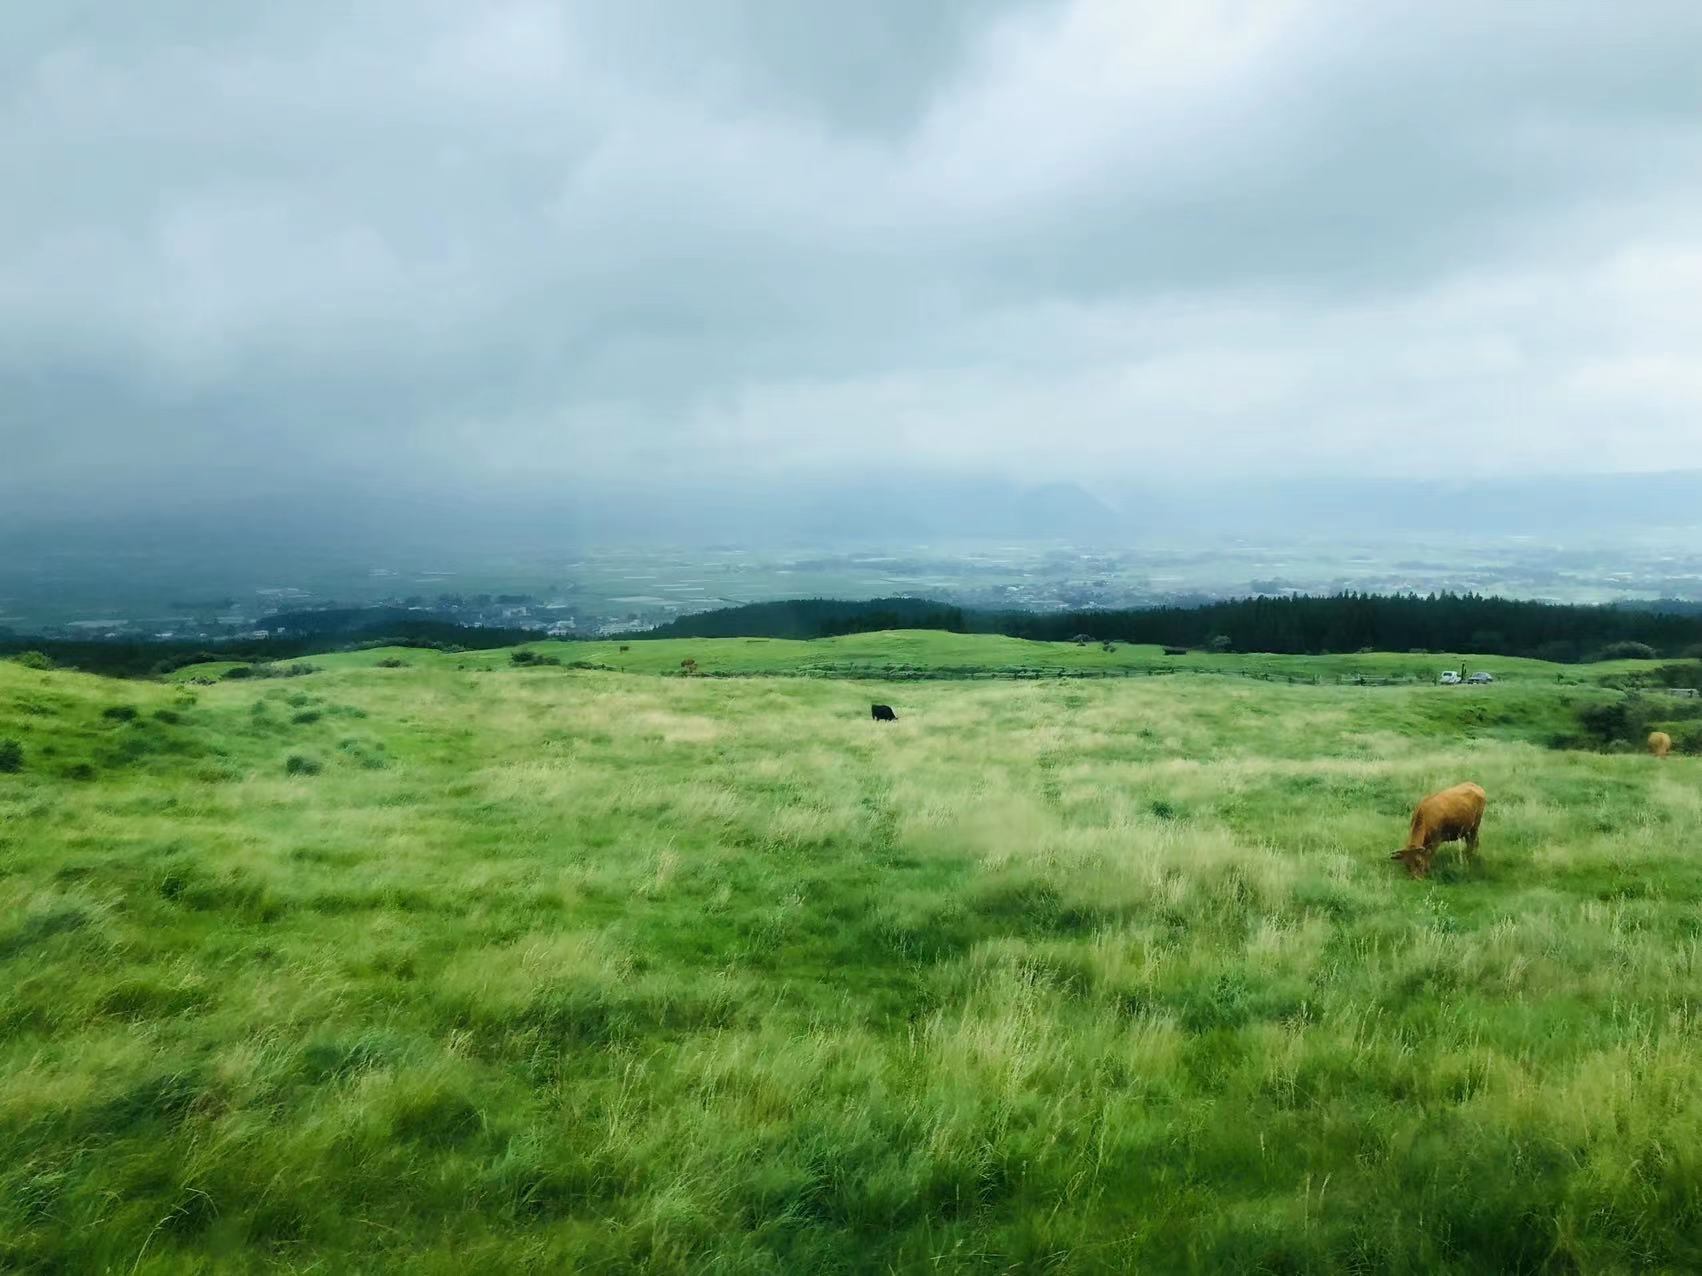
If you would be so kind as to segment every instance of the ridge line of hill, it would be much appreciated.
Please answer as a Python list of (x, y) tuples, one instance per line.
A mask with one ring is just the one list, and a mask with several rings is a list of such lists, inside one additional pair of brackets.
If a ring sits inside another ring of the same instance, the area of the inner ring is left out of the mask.
[[(1001, 635), (1040, 641), (1134, 643), (1241, 653), (1344, 654), (1368, 650), (1395, 652), (1470, 652), (1568, 663), (1630, 657), (1702, 658), (1702, 602), (1561, 604), (1469, 594), (1397, 595), (1343, 593), (1230, 599), (1194, 605), (1046, 613), (967, 608), (927, 598), (897, 597), (857, 600), (810, 598), (753, 603), (689, 615), (646, 631), (621, 636), (624, 642), (672, 638), (821, 638), (898, 629)], [(406, 613), (392, 607), (332, 608), (276, 614), (261, 621), (269, 636), (222, 641), (68, 640), (0, 633), (0, 656), (36, 650), (60, 665), (122, 676), (155, 676), (192, 663), (230, 660), (263, 662), (365, 647), (410, 646), (450, 650), (485, 650), (522, 645), (544, 637), (534, 630), (464, 626), (443, 617)]]

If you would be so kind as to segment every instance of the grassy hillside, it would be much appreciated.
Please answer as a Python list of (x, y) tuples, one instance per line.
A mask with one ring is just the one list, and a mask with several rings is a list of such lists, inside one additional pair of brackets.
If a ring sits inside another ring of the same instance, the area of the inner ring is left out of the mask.
[[(925, 630), (902, 630), (809, 640), (759, 638), (622, 640), (529, 643), (527, 649), (570, 663), (583, 662), (629, 673), (678, 674), (683, 660), (693, 659), (704, 675), (738, 676), (795, 674), (870, 677), (921, 673), (933, 676), (1009, 674), (1018, 670), (1105, 675), (1136, 675), (1193, 672), (1312, 681), (1363, 678), (1433, 682), (1444, 669), (1490, 670), (1500, 679), (1586, 684), (1661, 663), (1634, 660), (1565, 665), (1515, 657), (1377, 653), (1319, 656), (1190, 653), (1167, 657), (1160, 646), (1116, 643), (1108, 652), (1099, 643), (1044, 642), (994, 635), (971, 635)], [(385, 659), (401, 659), (430, 668), (471, 670), (508, 666), (510, 649), (450, 653), (392, 647), (309, 657), (312, 664), (333, 668), (370, 667)], [(179, 680), (218, 675), (237, 661), (187, 666), (172, 676)]]
[[(1702, 1266), (1702, 1041), (1695, 1006), (1702, 955), (1702, 760), (1552, 751), (1537, 743), (1600, 690), (1550, 666), (1484, 659), (1506, 681), (1486, 690), (1429, 686), (1438, 657), (1195, 658), (899, 633), (820, 642), (572, 644), (558, 654), (626, 669), (514, 668), (506, 653), (365, 652), (314, 658), (310, 676), (204, 684), (120, 682), (0, 663), (0, 737), (22, 741), (23, 770), (0, 776), (0, 1267), (27, 1271), (516, 1270), (1621, 1270)], [(1390, 863), (1415, 797), (1464, 777), (1490, 791), (1481, 860), (1414, 883)], [(654, 678), (689, 655), (709, 673), (929, 664), (937, 668), (1177, 666), (1171, 676), (1014, 681)], [(1425, 683), (1349, 687), (1332, 679), (1372, 670)], [(875, 698), (899, 708), (896, 725), (867, 720)]]

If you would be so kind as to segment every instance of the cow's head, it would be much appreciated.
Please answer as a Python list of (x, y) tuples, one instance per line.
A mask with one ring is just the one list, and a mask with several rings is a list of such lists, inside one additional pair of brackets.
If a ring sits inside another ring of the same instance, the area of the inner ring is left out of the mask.
[(1425, 848), (1410, 846), (1391, 854), (1391, 859), (1403, 863), (1412, 878), (1422, 878), (1427, 876), (1430, 867), (1431, 855)]

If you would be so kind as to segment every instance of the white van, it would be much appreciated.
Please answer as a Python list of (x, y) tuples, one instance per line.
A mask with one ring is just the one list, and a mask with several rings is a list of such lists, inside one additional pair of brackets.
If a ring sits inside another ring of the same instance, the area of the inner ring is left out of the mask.
[(1460, 684), (1462, 680), (1459, 672), (1450, 670), (1442, 673), (1438, 681), (1442, 685), (1456, 685)]

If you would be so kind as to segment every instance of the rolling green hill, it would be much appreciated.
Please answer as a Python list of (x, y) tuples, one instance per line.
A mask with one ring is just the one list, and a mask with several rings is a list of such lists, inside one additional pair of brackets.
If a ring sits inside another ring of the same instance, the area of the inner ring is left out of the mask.
[[(1628, 660), (1566, 666), (1527, 658), (1436, 653), (1420, 654), (1371, 653), (1318, 656), (1189, 653), (1168, 657), (1160, 646), (1114, 643), (1108, 652), (1101, 643), (1046, 642), (994, 635), (971, 635), (928, 630), (898, 630), (806, 640), (759, 638), (616, 640), (526, 643), (524, 648), (559, 660), (639, 674), (679, 674), (683, 660), (692, 659), (702, 674), (713, 676), (827, 675), (860, 677), (905, 676), (1011, 676), (1020, 670), (1133, 676), (1187, 672), (1315, 681), (1359, 677), (1433, 683), (1443, 669), (1491, 670), (1498, 677), (1592, 686), (1616, 675), (1657, 667), (1658, 661)], [(512, 648), (450, 653), (427, 649), (375, 648), (307, 657), (312, 664), (329, 668), (370, 667), (385, 659), (400, 659), (425, 668), (446, 670), (503, 667), (511, 662)], [(185, 666), (171, 675), (179, 680), (219, 675), (237, 661)]]
[[(20, 742), (19, 770), (0, 774), (0, 1268), (28, 1271), (323, 1271), (1686, 1270), (1702, 1265), (1701, 759), (1545, 748), (1584, 709), (1623, 700), (1605, 681), (1644, 669), (1465, 657), (1502, 679), (1492, 688), (1435, 687), (1447, 657), (1165, 657), (1157, 650), (902, 632), (809, 642), (706, 640), (532, 645), (563, 664), (516, 666), (510, 652), (369, 651), (310, 657), (304, 676), (227, 679), (203, 665), (149, 683), (0, 664), (0, 738)], [(1419, 795), (1469, 777), (1491, 794), (1479, 863), (1445, 852), (1433, 879), (1414, 883), (1389, 862)], [(869, 701), (893, 703), (899, 723), (871, 723)]]

